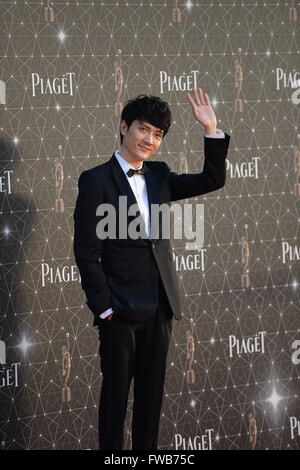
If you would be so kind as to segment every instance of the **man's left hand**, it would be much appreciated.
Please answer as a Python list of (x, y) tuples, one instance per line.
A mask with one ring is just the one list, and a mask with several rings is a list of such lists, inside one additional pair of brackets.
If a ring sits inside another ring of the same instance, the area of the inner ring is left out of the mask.
[(192, 107), (194, 115), (197, 121), (203, 126), (205, 130), (205, 134), (216, 134), (216, 130), (217, 122), (216, 116), (212, 107), (207, 93), (203, 92), (201, 88), (194, 88), (192, 97), (188, 92), (187, 97)]

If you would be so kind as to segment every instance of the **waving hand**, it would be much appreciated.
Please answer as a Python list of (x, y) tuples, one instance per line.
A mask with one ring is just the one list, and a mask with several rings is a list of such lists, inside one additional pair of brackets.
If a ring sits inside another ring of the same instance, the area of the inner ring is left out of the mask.
[(203, 92), (201, 88), (193, 88), (193, 96), (188, 93), (187, 97), (192, 107), (193, 112), (196, 119), (205, 129), (205, 134), (215, 134), (216, 132), (217, 121), (216, 116), (212, 107), (207, 93)]

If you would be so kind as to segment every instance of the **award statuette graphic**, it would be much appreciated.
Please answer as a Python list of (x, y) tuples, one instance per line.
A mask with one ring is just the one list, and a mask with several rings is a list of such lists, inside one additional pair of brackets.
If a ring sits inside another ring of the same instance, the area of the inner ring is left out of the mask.
[(241, 54), (241, 50), (239, 47), (239, 59), (236, 59), (234, 65), (235, 63), (235, 71), (234, 75), (235, 79), (235, 88), (237, 89), (235, 103), (235, 112), (243, 112), (244, 110), (243, 102), (241, 98), (240, 97), (242, 89), (243, 79), (242, 59)]
[(5, 450), (6, 438), (6, 434), (2, 432), (1, 431), (0, 440), (0, 450)]
[(300, 135), (298, 135), (298, 145), (294, 146), (294, 171), (296, 176), (296, 180), (294, 186), (294, 195), (296, 196), (300, 196)]
[(60, 158), (55, 158), (55, 186), (57, 189), (56, 193), (55, 206), (55, 212), (59, 213), (63, 213), (64, 211), (64, 201), (61, 197), (61, 195), (63, 187), (64, 177), (64, 173), (62, 161), (63, 160), (62, 155), (62, 147), (60, 144), (58, 147), (60, 156), (58, 157)]
[(187, 367), (186, 380), (188, 385), (193, 384), (195, 384), (195, 372), (192, 368), (194, 360), (195, 348), (194, 338), (193, 338), (191, 330), (187, 330), (186, 334), (186, 338), (187, 342), (186, 341), (187, 363)]
[(2, 80), (0, 80), (0, 104), (4, 104), (5, 106), (6, 102), (6, 85), (4, 81)]
[[(187, 154), (187, 150), (186, 146), (187, 142), (186, 140), (183, 140), (184, 150), (180, 152), (180, 173), (188, 173), (188, 167)], [(185, 199), (181, 201), (183, 205), (184, 204), (187, 203), (189, 199)]]
[(49, 0), (47, 1), (47, 5), (44, 10), (44, 14), (45, 22), (49, 23), (50, 22), (54, 22), (54, 15), (53, 2), (49, 2), (51, 1)]
[(0, 451), (2, 451), (6, 450), (6, 433), (2, 431), (0, 431)]
[(174, 23), (181, 23), (181, 10), (179, 8), (179, 0), (175, 0), (175, 6), (172, 11), (172, 18)]
[(121, 50), (118, 50), (118, 59), (114, 64), (114, 69), (115, 87), (115, 91), (117, 94), (117, 101), (115, 104), (115, 114), (118, 118), (120, 116), (122, 111), (123, 105), (121, 101), (121, 95), (123, 91), (123, 75), (121, 63)]
[(257, 441), (257, 425), (255, 417), (255, 410), (253, 406), (253, 411), (248, 414), (249, 424), (249, 440), (251, 444), (251, 450), (255, 450)]
[(291, 5), (289, 9), (289, 20), (292, 22), (297, 22), (297, 8), (295, 6), (295, 0), (291, 0)]
[(0, 340), (0, 364), (5, 365), (6, 363), (6, 346), (4, 342), (5, 341)]
[(70, 402), (71, 400), (71, 390), (69, 386), (68, 387), (68, 382), (70, 377), (71, 363), (70, 347), (69, 338), (69, 333), (66, 333), (67, 343), (67, 345), (63, 345), (62, 348), (62, 366), (61, 375), (63, 379), (62, 400), (62, 402)]
[(245, 225), (245, 236), (244, 234), (241, 238), (242, 247), (241, 250), (241, 254), (243, 269), (243, 273), (241, 279), (241, 284), (243, 288), (247, 288), (250, 287), (249, 266), (250, 252), (248, 238), (248, 225)]

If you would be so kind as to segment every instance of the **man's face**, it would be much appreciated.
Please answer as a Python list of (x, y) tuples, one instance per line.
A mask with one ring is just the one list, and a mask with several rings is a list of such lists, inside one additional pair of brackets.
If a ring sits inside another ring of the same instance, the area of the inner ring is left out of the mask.
[(163, 136), (163, 131), (147, 122), (136, 120), (134, 120), (129, 128), (124, 120), (121, 123), (120, 130), (123, 136), (123, 139), (121, 147), (121, 154), (129, 163), (138, 165), (156, 152), (159, 148), (161, 144)]

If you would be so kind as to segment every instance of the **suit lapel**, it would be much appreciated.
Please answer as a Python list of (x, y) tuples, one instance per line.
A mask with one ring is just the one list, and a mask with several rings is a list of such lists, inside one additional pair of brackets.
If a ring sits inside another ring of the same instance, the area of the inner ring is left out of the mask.
[(144, 163), (145, 167), (146, 165), (147, 170), (145, 174), (145, 177), (147, 189), (148, 199), (150, 218), (150, 224), (151, 222), (151, 205), (154, 204), (159, 204), (159, 179), (157, 173), (154, 172), (153, 168), (145, 162)]
[(119, 194), (123, 196), (127, 196), (127, 206), (128, 208), (132, 205), (137, 203), (136, 199), (129, 183), (126, 176), (125, 175), (116, 158), (113, 153), (113, 155), (110, 160), (111, 164), (113, 178), (119, 191)]

